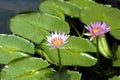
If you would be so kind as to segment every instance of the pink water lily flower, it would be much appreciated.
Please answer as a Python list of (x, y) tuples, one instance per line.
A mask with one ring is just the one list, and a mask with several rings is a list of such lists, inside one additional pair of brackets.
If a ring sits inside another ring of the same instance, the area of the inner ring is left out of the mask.
[(93, 22), (95, 23), (91, 23), (91, 25), (86, 25), (85, 27), (89, 32), (90, 33), (86, 33), (83, 35), (91, 36), (90, 40), (92, 40), (97, 36), (101, 36), (110, 31), (110, 27), (108, 27), (106, 23), (102, 22)]
[(58, 48), (63, 45), (67, 43), (67, 40), (69, 37), (70, 36), (64, 33), (54, 32), (52, 32), (51, 35), (47, 36), (46, 40), (48, 41), (48, 45), (54, 48)]

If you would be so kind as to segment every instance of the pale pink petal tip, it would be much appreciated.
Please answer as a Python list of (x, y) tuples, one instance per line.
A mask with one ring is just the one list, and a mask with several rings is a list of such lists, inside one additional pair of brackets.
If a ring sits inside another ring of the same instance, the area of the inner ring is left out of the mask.
[(58, 48), (63, 45), (67, 43), (67, 40), (69, 37), (70, 36), (64, 33), (56, 32), (52, 32), (51, 35), (47, 36), (46, 39), (50, 47), (51, 46), (53, 48)]
[(100, 22), (94, 22), (89, 25), (85, 26), (85, 27), (89, 32), (90, 33), (85, 33), (86, 36), (93, 36), (89, 39), (92, 40), (97, 36), (100, 36), (105, 34), (106, 33), (110, 31), (110, 27), (108, 27), (106, 23), (102, 22), (104, 23)]

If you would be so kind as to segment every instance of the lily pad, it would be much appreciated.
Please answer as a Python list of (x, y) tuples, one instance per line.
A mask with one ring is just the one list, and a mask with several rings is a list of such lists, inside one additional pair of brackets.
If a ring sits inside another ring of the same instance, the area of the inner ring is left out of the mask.
[(45, 0), (47, 1), (43, 1), (39, 6), (40, 11), (46, 13), (59, 17), (61, 20), (65, 20), (65, 18), (64, 14), (70, 16), (75, 17), (79, 17), (80, 13), (80, 8), (79, 8), (68, 1), (66, 1), (60, 0), (62, 1), (58, 0)]
[(90, 22), (101, 21), (106, 22), (111, 29), (110, 28), (110, 32), (115, 38), (120, 39), (120, 35), (119, 34), (120, 30), (119, 26), (120, 20), (119, 21), (120, 17), (120, 10), (115, 8), (112, 8), (111, 6), (99, 4), (95, 2), (92, 0), (70, 0), (70, 2), (71, 2), (77, 6), (79, 6), (80, 9), (81, 7), (81, 12), (79, 18), (83, 23), (89, 24)]
[[(86, 66), (90, 66), (95, 65), (97, 61), (96, 58), (95, 58), (92, 56), (86, 53), (89, 52), (96, 52), (96, 49), (94, 45), (88, 40), (78, 37), (79, 38), (75, 37), (71, 37), (68, 39), (68, 43), (61, 47), (60, 49), (61, 61), (62, 65), (69, 66), (67, 65), (71, 66), (69, 65), (75, 66), (73, 65)], [(49, 56), (49, 58), (54, 64), (58, 64), (59, 62), (58, 54), (57, 49), (52, 49), (52, 51), (50, 47), (45, 44), (47, 44), (46, 42), (40, 45), (40, 46), (46, 54), (48, 59)], [(72, 61), (71, 59), (72, 57)]]
[(34, 47), (33, 43), (29, 42), (29, 41), (22, 38), (14, 35), (0, 34), (0, 63), (2, 64), (6, 64), (15, 59), (16, 59), (28, 56), (30, 54), (34, 54)]
[(76, 71), (64, 70), (62, 71), (58, 71), (51, 74), (51, 80), (80, 80), (81, 78), (81, 74), (78, 74), (80, 73)]
[(1, 72), (1, 80), (42, 80), (44, 77), (44, 80), (49, 80), (46, 75), (47, 74), (51, 73), (53, 69), (47, 68), (45, 68), (49, 66), (49, 65), (48, 63), (40, 58), (36, 58), (32, 57), (33, 58), (26, 58), (16, 61), (14, 61), (4, 67)]
[(69, 33), (69, 25), (65, 22), (54, 16), (52, 16), (48, 14), (36, 13), (29, 13), (27, 14), (19, 14), (16, 16), (10, 19), (10, 28), (13, 33), (19, 35), (28, 39), (36, 43), (40, 43), (41, 41), (45, 39), (46, 35), (50, 32), (48, 31), (55, 31)]
[(120, 77), (116, 76), (112, 77), (114, 78), (109, 78), (109, 80), (120, 80)]

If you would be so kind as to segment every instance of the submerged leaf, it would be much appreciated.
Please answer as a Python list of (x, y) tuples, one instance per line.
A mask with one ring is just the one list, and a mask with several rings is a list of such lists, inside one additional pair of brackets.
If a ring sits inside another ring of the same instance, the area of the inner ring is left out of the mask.
[(119, 46), (117, 51), (116, 54), (117, 59), (113, 62), (113, 66), (118, 67), (120, 67), (120, 46)]

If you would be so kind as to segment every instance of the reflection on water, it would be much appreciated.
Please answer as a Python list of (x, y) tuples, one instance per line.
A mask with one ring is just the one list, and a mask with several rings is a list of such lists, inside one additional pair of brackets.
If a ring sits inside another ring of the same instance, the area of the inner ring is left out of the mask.
[(38, 11), (38, 6), (40, 2), (40, 0), (0, 0), (0, 33), (10, 33), (8, 25), (9, 25), (9, 21), (10, 17), (11, 17), (18, 13), (26, 11)]

